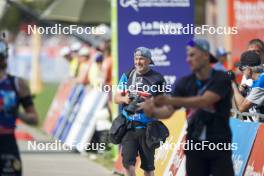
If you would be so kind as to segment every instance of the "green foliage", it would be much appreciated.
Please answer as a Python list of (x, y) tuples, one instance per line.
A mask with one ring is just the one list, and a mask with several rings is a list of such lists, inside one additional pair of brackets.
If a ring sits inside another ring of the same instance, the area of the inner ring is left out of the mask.
[(9, 30), (9, 31), (14, 33), (18, 32), (19, 28), (19, 26), (22, 16), (21, 18), (21, 13), (14, 7), (12, 6), (11, 8), (10, 6), (4, 15), (1, 21), (0, 22), (0, 30)]
[[(6, 10), (5, 13), (0, 21), (0, 30), (8, 30), (9, 32), (16, 33), (19, 31), (20, 24), (23, 22), (29, 22), (33, 19), (29, 19), (25, 13), (23, 13), (16, 8), (16, 7), (12, 5), (8, 5), (5, 10)], [(28, 8), (30, 9), (28, 10), (34, 10), (37, 14), (41, 14), (43, 10), (45, 10), (50, 4), (53, 0), (20, 0), (16, 1), (14, 1)]]

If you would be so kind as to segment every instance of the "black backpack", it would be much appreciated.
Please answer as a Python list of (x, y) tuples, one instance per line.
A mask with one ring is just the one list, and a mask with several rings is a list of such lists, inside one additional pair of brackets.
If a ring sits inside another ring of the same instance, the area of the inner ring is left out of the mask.
[(127, 124), (126, 120), (127, 121), (125, 117), (121, 114), (113, 120), (112, 125), (109, 131), (109, 139), (111, 143), (116, 144), (120, 144), (122, 140), (122, 139), (125, 134), (127, 130)]
[(153, 148), (155, 149), (159, 147), (160, 147), (161, 142), (164, 143), (169, 135), (169, 131), (167, 127), (160, 121), (152, 121), (147, 124), (146, 133), (146, 143), (149, 148)]

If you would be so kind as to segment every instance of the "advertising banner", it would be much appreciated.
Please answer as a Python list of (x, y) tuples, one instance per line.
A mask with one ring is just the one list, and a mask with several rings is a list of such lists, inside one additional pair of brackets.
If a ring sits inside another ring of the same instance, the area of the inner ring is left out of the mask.
[(156, 166), (155, 174), (157, 175), (170, 176), (184, 176), (185, 174), (185, 158), (183, 149), (182, 145), (185, 141), (186, 129), (187, 126), (186, 115), (185, 111), (176, 111), (178, 112), (174, 113), (172, 117), (164, 122), (170, 131), (170, 135), (166, 141), (160, 148), (156, 150), (155, 159), (155, 168)]
[(242, 52), (246, 50), (248, 42), (252, 39), (257, 38), (264, 40), (264, 1), (262, 0), (228, 0), (228, 11), (229, 25), (232, 26), (237, 27), (238, 33), (237, 35), (232, 35), (232, 54), (231, 52), (232, 58), (239, 58)]
[(57, 121), (61, 115), (62, 111), (63, 111), (64, 105), (70, 95), (71, 91), (74, 86), (74, 82), (71, 80), (67, 80), (69, 81), (62, 82), (58, 89), (55, 97), (53, 100), (46, 117), (43, 128), (46, 133), (51, 134), (54, 129), (57, 122)]
[(246, 166), (249, 156), (251, 150), (257, 133), (259, 127), (259, 123), (251, 122), (250, 123), (244, 122), (234, 118), (230, 118), (230, 124), (233, 136), (232, 140), (232, 144), (237, 146), (235, 151), (234, 149), (232, 155), (233, 165), (235, 173), (236, 176), (242, 176)]
[(264, 173), (264, 159), (263, 155), (264, 143), (264, 124), (260, 124), (255, 141), (250, 155), (249, 160), (247, 164), (246, 170), (244, 175), (246, 176), (257, 175), (263, 175)]
[[(119, 76), (133, 67), (134, 63), (133, 51), (138, 47), (143, 46), (151, 49), (154, 64), (153, 69), (163, 74), (168, 84), (173, 84), (177, 78), (188, 73), (189, 69), (186, 62), (186, 49), (185, 47), (188, 41), (192, 38), (192, 34), (189, 34), (194, 22), (194, 1), (190, 0), (148, 0), (150, 1), (142, 0), (117, 0), (117, 51)], [(181, 28), (181, 30), (177, 29)]]

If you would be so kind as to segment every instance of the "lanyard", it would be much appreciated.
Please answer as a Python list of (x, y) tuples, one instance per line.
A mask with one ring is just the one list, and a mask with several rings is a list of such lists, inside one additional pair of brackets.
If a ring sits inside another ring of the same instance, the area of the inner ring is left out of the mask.
[(216, 70), (212, 69), (210, 76), (207, 82), (203, 85), (201, 81), (201, 80), (196, 79), (195, 82), (195, 83), (198, 88), (198, 94), (201, 95), (203, 94), (212, 82), (213, 81), (212, 77), (215, 71)]

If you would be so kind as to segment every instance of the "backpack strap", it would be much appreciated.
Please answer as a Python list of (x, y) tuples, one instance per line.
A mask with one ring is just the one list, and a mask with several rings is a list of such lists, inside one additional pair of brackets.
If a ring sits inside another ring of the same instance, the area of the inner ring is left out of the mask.
[[(134, 85), (135, 84), (136, 76), (136, 70), (137, 69), (133, 68), (130, 70), (126, 73), (125, 73), (127, 77), (127, 81), (130, 82), (131, 80), (131, 84)], [(132, 81), (131, 79), (132, 77)]]
[(127, 77), (127, 79), (131, 78), (131, 77), (136, 70), (134, 67), (127, 72), (125, 74)]

